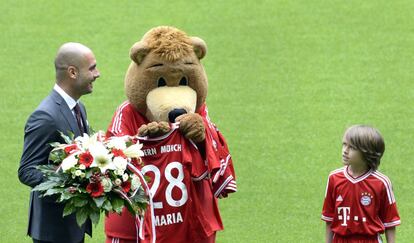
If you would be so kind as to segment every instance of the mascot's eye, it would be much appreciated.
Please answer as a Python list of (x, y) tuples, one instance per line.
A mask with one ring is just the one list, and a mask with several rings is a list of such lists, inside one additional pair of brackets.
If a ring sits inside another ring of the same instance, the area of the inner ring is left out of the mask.
[(158, 87), (161, 87), (166, 86), (166, 82), (164, 78), (163, 79), (162, 77), (158, 79)]
[(179, 85), (183, 85), (184, 86), (188, 85), (188, 81), (186, 77), (182, 77), (179, 83)]

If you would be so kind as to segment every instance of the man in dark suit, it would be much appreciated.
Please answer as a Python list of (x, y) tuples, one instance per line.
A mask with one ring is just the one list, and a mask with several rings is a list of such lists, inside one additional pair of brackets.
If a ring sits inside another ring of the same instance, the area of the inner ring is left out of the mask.
[[(59, 130), (67, 135), (71, 132), (76, 136), (89, 132), (85, 106), (78, 101), (81, 96), (93, 92), (93, 83), (100, 74), (96, 66), (96, 62), (93, 52), (87, 47), (78, 43), (66, 43), (59, 48), (55, 59), (56, 83), (52, 91), (40, 104), (30, 116), (25, 127), (24, 146), (18, 173), (19, 179), (23, 184), (33, 187), (43, 182), (43, 175), (35, 166), (48, 163), (48, 157), (52, 148), (48, 143), (55, 142), (65, 143), (59, 134)], [(82, 227), (78, 226), (74, 214), (62, 218), (64, 205), (56, 202), (56, 197), (49, 197), (39, 198), (39, 192), (31, 192), (30, 197), (28, 234), (35, 243), (75, 243), (84, 242), (85, 233), (92, 235), (91, 223), (89, 219)]]

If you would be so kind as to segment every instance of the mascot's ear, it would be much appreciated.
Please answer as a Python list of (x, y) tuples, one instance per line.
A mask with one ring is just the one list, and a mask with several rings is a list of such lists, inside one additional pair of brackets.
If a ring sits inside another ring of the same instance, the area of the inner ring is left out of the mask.
[(207, 46), (205, 42), (200, 38), (196, 37), (191, 37), (191, 42), (196, 55), (199, 59), (202, 59), (206, 54), (207, 50)]
[(149, 49), (145, 42), (140, 41), (138, 42), (137, 42), (131, 47), (130, 52), (130, 57), (136, 64), (140, 65), (145, 57), (149, 52)]

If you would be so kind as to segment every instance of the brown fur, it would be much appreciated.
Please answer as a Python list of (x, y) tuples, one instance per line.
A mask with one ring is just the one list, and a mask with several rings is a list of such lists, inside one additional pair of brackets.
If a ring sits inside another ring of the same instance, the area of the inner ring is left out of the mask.
[[(195, 37), (191, 37), (182, 31), (173, 27), (161, 26), (152, 29), (145, 34), (143, 38), (131, 47), (130, 56), (132, 61), (126, 73), (125, 80), (125, 90), (129, 101), (140, 113), (152, 121), (146, 102), (146, 97), (150, 91), (157, 88), (157, 82), (160, 77), (165, 79), (167, 86), (178, 86), (180, 81), (183, 77), (187, 78), (189, 87), (193, 89), (197, 94), (196, 109), (197, 111), (205, 101), (207, 95), (208, 83), (207, 76), (203, 67), (200, 61), (206, 54), (207, 48), (205, 43), (202, 39)], [(204, 128), (202, 124), (202, 120), (194, 114), (187, 114), (188, 118), (183, 120), (182, 124), (184, 132), (187, 137), (199, 141), (204, 139)]]
[(168, 61), (175, 61), (189, 55), (193, 50), (191, 43), (191, 39), (182, 31), (172, 27), (165, 26), (161, 26), (153, 29), (144, 35), (143, 40), (148, 46), (149, 50), (158, 56)]

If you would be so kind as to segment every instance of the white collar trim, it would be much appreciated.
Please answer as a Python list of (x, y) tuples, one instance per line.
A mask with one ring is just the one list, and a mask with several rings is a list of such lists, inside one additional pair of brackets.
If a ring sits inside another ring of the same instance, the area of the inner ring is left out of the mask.
[(356, 178), (352, 177), (348, 172), (348, 167), (350, 166), (345, 166), (343, 170), (343, 172), (345, 176), (348, 180), (354, 184), (358, 183), (358, 182), (362, 181), (368, 177), (372, 174), (373, 170), (371, 169), (362, 175)]

